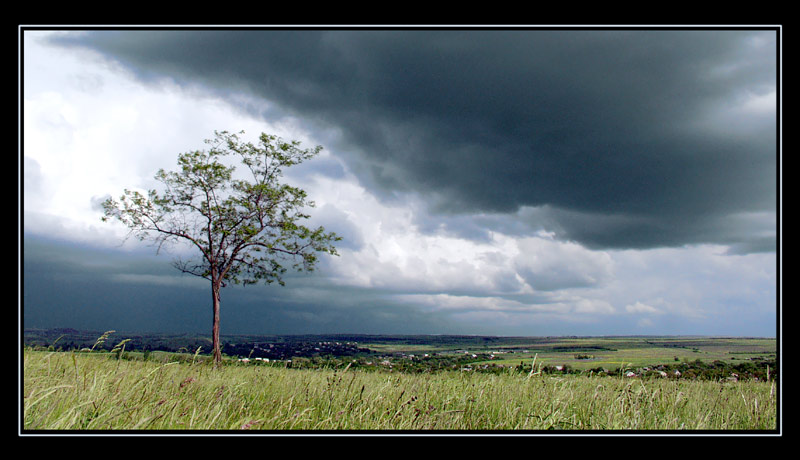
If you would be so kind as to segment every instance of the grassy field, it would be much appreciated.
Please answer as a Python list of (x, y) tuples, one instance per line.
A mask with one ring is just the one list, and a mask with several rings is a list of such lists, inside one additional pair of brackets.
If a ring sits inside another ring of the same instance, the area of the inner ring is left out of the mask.
[(496, 375), (458, 372), (415, 374), (364, 372), (348, 368), (307, 370), (259, 365), (229, 365), (216, 369), (202, 361), (183, 363), (116, 359), (109, 353), (52, 352), (23, 350), (22, 429), (29, 433), (39, 430), (332, 430), (417, 430), (468, 431), (503, 430), (776, 430), (777, 394), (775, 382), (755, 381), (724, 382), (679, 380), (646, 380), (605, 377), (530, 375), (509, 372)]
[(383, 353), (435, 353), (440, 354), (466, 352), (485, 353), (499, 351), (491, 360), (475, 363), (513, 366), (523, 362), (529, 363), (535, 355), (538, 362), (548, 365), (567, 365), (574, 369), (583, 370), (603, 367), (611, 370), (628, 367), (632, 368), (698, 360), (706, 362), (721, 361), (733, 364), (755, 358), (776, 358), (776, 340), (768, 338), (667, 337), (582, 337), (576, 338), (554, 337), (534, 339), (527, 343), (522, 337), (512, 341), (498, 338), (496, 344), (445, 344), (437, 346), (395, 343), (362, 343), (361, 346)]

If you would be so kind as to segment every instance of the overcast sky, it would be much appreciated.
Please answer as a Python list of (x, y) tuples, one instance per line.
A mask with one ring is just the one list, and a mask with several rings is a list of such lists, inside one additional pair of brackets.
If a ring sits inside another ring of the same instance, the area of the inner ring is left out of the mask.
[(168, 332), (211, 332), (210, 286), (204, 280), (179, 273), (170, 265), (179, 248), (156, 255), (155, 247), (127, 239), (121, 225), (101, 222), (99, 202), (128, 188), (157, 189), (153, 176), (159, 168), (174, 169), (178, 153), (203, 148), (215, 130), (244, 131), (248, 141), (265, 132), (325, 148), (317, 158), (286, 171), (286, 180), (305, 189), (316, 203), (310, 222), (342, 235), (338, 257), (324, 256), (317, 272), (290, 276), (286, 285), (231, 287), (222, 290), (221, 333), (371, 333), (525, 335), (689, 334), (775, 336), (779, 307), (777, 300), (778, 132), (778, 30), (546, 29), (300, 29), (288, 30), (207, 30), (23, 31), (21, 40), (23, 136), (20, 150), (23, 212), (21, 308), (25, 327)]

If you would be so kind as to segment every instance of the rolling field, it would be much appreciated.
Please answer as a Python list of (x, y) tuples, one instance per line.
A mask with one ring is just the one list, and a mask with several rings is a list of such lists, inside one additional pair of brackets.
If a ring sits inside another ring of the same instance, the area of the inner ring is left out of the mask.
[[(215, 369), (202, 359), (181, 362), (162, 362), (115, 358), (115, 354), (24, 350), (22, 354), (23, 380), (20, 408), (22, 432), (36, 433), (51, 430), (150, 430), (183, 432), (187, 430), (265, 430), (273, 432), (330, 430), (364, 432), (383, 431), (500, 432), (552, 430), (690, 431), (741, 430), (770, 433), (777, 429), (778, 393), (775, 381), (743, 381), (734, 382), (666, 379), (632, 379), (575, 375), (532, 375), (509, 372), (490, 374), (455, 372), (426, 373), (366, 372), (348, 367), (333, 369), (291, 369), (261, 365), (228, 365)], [(635, 353), (623, 347), (626, 358), (635, 358)]]
[(481, 342), (431, 345), (394, 343), (363, 343), (362, 346), (385, 353), (429, 353), (433, 354), (494, 353), (493, 359), (476, 363), (512, 366), (519, 365), (521, 361), (528, 364), (536, 356), (537, 362), (547, 365), (568, 365), (574, 369), (585, 370), (602, 367), (612, 370), (621, 368), (649, 366), (699, 360), (706, 362), (720, 361), (734, 363), (755, 359), (776, 357), (776, 340), (768, 338), (650, 337), (595, 337), (565, 338), (558, 337), (526, 341), (522, 338), (508, 339), (498, 338), (495, 343), (487, 344)]

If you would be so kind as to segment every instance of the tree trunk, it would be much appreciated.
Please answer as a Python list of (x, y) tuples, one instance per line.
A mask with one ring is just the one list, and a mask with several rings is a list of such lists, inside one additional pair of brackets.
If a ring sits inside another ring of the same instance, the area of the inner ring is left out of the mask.
[(219, 365), (222, 360), (220, 339), (219, 335), (220, 329), (220, 284), (217, 280), (212, 280), (213, 315), (212, 338), (212, 344), (215, 367)]

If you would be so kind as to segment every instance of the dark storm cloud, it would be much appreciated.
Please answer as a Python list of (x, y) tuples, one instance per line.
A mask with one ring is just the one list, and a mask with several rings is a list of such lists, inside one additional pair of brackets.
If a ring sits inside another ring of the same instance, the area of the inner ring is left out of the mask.
[(547, 210), (545, 220), (530, 224), (593, 247), (648, 247), (694, 243), (734, 244), (740, 249), (763, 245), (763, 235), (752, 235), (730, 226), (729, 215), (776, 210), (776, 123), (774, 110), (759, 114), (740, 110), (748, 96), (763, 96), (776, 88), (776, 31), (718, 30), (267, 30), (157, 31), (98, 32), (61, 39), (61, 43), (91, 47), (129, 67), (143, 79), (154, 81), (166, 75), (182, 83), (199, 83), (219, 91), (246, 91), (268, 99), (290, 113), (322, 128), (335, 128), (342, 136), (335, 149), (365, 184), (385, 197), (420, 192), (430, 203), (434, 216), (517, 213), (525, 209)]
[[(211, 326), (211, 309), (210, 290), (205, 280), (178, 273), (170, 264), (171, 257), (164, 254), (157, 256), (149, 252), (124, 253), (25, 234), (23, 244), (24, 259), (22, 274), (23, 328), (71, 327), (79, 329), (174, 333), (181, 332), (208, 333)], [(287, 286), (229, 286), (222, 290), (222, 334), (257, 333), (261, 334), (348, 333), (457, 333), (459, 329), (439, 313), (421, 312), (409, 307), (399, 308), (397, 303), (381, 293), (354, 288), (331, 286), (324, 280), (307, 275), (293, 275)]]

